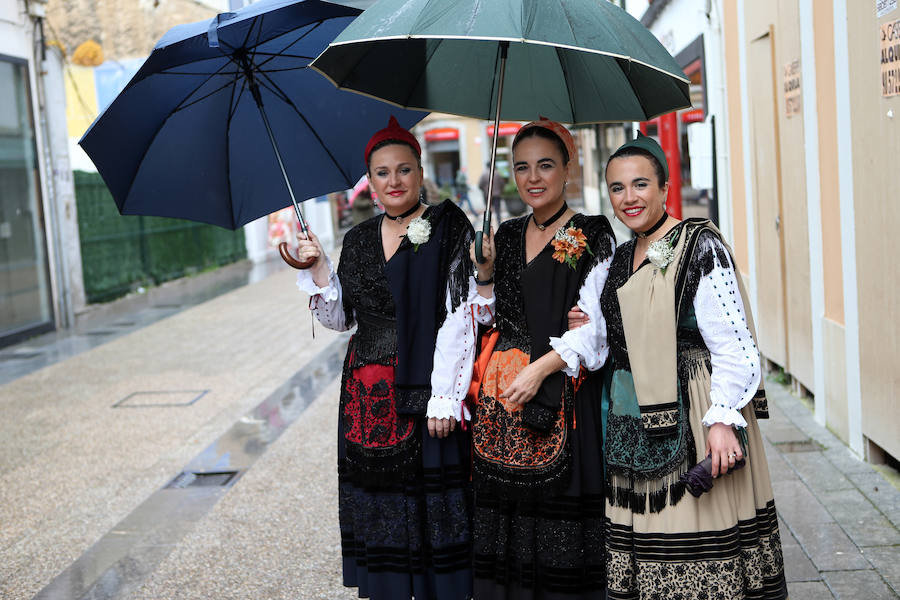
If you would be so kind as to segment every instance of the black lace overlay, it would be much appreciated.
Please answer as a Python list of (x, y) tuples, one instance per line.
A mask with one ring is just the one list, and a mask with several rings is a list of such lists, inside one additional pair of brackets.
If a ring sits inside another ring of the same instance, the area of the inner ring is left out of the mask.
[[(498, 230), (495, 237), (496, 250), (494, 292), (496, 299), (496, 325), (499, 331), (499, 338), (495, 349), (499, 351), (516, 348), (531, 354), (531, 337), (528, 331), (521, 279), (525, 264), (525, 233), (531, 215), (517, 218), (505, 221)], [(576, 289), (580, 288), (592, 268), (609, 257), (612, 250), (611, 244), (615, 238), (608, 220), (603, 216), (587, 216), (577, 213), (572, 219), (576, 228), (580, 228), (587, 238), (593, 257), (585, 252), (581, 260), (588, 260), (586, 268), (580, 269)], [(553, 252), (549, 244), (542, 252)], [(570, 268), (561, 264), (560, 268)], [(557, 335), (563, 333), (564, 327)]]
[[(350, 229), (345, 235), (337, 272), (342, 288), (344, 312), (348, 323), (356, 322), (359, 326), (350, 348), (355, 352), (353, 368), (368, 364), (392, 364), (396, 357), (397, 349), (396, 314), (395, 303), (384, 272), (385, 263), (380, 232), (383, 215), (377, 215)], [(440, 240), (441, 248), (440, 271), (445, 272), (452, 307), (458, 306), (466, 299), (472, 267), (469, 257), (469, 247), (474, 237), (471, 225), (463, 212), (453, 202), (445, 201), (439, 205), (428, 207), (423, 216), (433, 219), (442, 218), (446, 220), (444, 234)], [(446, 318), (446, 302), (439, 302), (436, 307), (436, 329), (440, 328)], [(397, 251), (412, 251), (410, 243), (405, 238)]]
[[(717, 259), (724, 265), (732, 265), (730, 257), (713, 232), (706, 230), (694, 236), (690, 258), (680, 262), (677, 278), (676, 306), (679, 316), (678, 349), (706, 348), (697, 327), (692, 307), (700, 280), (711, 272)], [(606, 319), (611, 361), (615, 369), (631, 370), (628, 355), (617, 292), (631, 277), (636, 240), (632, 239), (622, 244), (617, 250), (612, 262), (606, 284), (600, 298), (601, 309)], [(681, 229), (688, 226), (687, 236), (692, 237), (693, 230), (707, 221), (696, 219), (687, 219), (667, 233), (666, 237), (680, 235)], [(639, 268), (643, 268), (649, 261), (645, 259)]]
[(382, 217), (379, 215), (363, 222), (349, 230), (345, 235), (337, 272), (342, 290), (343, 309), (348, 323), (357, 322), (358, 329), (352, 340), (348, 354), (352, 353), (354, 360), (349, 368), (357, 368), (366, 364), (393, 364), (397, 345), (394, 301), (382, 271), (385, 262), (381, 243), (380, 228)]

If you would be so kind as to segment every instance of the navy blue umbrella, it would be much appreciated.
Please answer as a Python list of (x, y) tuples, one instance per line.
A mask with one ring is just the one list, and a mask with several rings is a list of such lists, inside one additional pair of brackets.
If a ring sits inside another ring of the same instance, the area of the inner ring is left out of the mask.
[(391, 113), (407, 128), (420, 120), (426, 113), (402, 110), (358, 94), (341, 91), (307, 65), (361, 12), (355, 8), (316, 0), (262, 0), (234, 12), (221, 14), (211, 20), (178, 26), (166, 33), (128, 85), (92, 124), (79, 143), (97, 167), (122, 214), (162, 216), (194, 220), (233, 229), (293, 203), (303, 231), (307, 228), (297, 201), (353, 186), (365, 170), (363, 150), (371, 134), (385, 126)]

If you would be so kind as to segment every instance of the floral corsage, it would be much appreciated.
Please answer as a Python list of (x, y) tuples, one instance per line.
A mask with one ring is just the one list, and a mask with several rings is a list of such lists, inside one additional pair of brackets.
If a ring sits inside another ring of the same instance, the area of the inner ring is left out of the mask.
[(587, 238), (580, 228), (576, 228), (572, 220), (567, 227), (561, 227), (556, 233), (551, 243), (554, 249), (553, 258), (559, 262), (568, 264), (574, 271), (578, 260), (585, 250), (593, 257), (593, 254), (587, 242)]
[(650, 243), (647, 250), (646, 255), (650, 262), (664, 274), (668, 265), (674, 260), (674, 250), (670, 241), (664, 238)]
[(430, 239), (431, 231), (431, 227), (430, 223), (426, 218), (418, 217), (412, 220), (411, 220), (407, 228), (406, 236), (413, 246), (414, 252), (418, 250), (419, 245), (426, 243)]

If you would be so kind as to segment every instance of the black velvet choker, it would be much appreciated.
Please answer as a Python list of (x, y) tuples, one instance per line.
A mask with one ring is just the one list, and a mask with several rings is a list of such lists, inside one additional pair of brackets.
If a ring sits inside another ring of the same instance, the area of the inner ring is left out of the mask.
[(384, 215), (389, 219), (395, 221), (402, 224), (404, 219), (409, 216), (413, 214), (420, 207), (420, 203), (415, 203), (410, 209), (399, 215), (395, 216), (388, 214), (386, 209)]
[(568, 208), (567, 203), (564, 201), (560, 209), (552, 216), (547, 220), (542, 223), (538, 223), (534, 218), (534, 214), (532, 212), (532, 219), (539, 230), (543, 231), (544, 230), (561, 216), (565, 213)]
[(668, 218), (668, 214), (665, 210), (662, 217), (651, 227), (647, 230), (643, 232), (635, 232), (637, 236), (641, 238), (645, 238), (652, 234), (656, 231), (665, 223)]

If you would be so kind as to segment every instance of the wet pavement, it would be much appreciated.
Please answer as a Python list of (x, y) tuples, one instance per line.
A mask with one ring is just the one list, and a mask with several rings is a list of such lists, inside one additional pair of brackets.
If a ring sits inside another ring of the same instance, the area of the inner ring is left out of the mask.
[[(337, 525), (335, 436), (339, 368), (348, 336), (317, 328), (313, 339), (305, 297), (296, 290), (293, 272), (274, 266), (259, 276), (219, 274), (220, 282), (182, 288), (130, 308), (110, 309), (77, 333), (35, 339), (2, 351), (4, 356), (40, 353), (43, 358), (1, 359), (0, 430), (0, 598), (46, 598), (139, 599), (187, 598), (356, 598), (356, 593), (340, 586), (340, 539)], [(771, 420), (761, 422), (779, 511), (791, 599), (897, 598), (900, 583), (900, 492), (885, 475), (856, 457), (826, 429), (816, 423), (804, 401), (791, 395), (786, 387), (769, 382)]]

